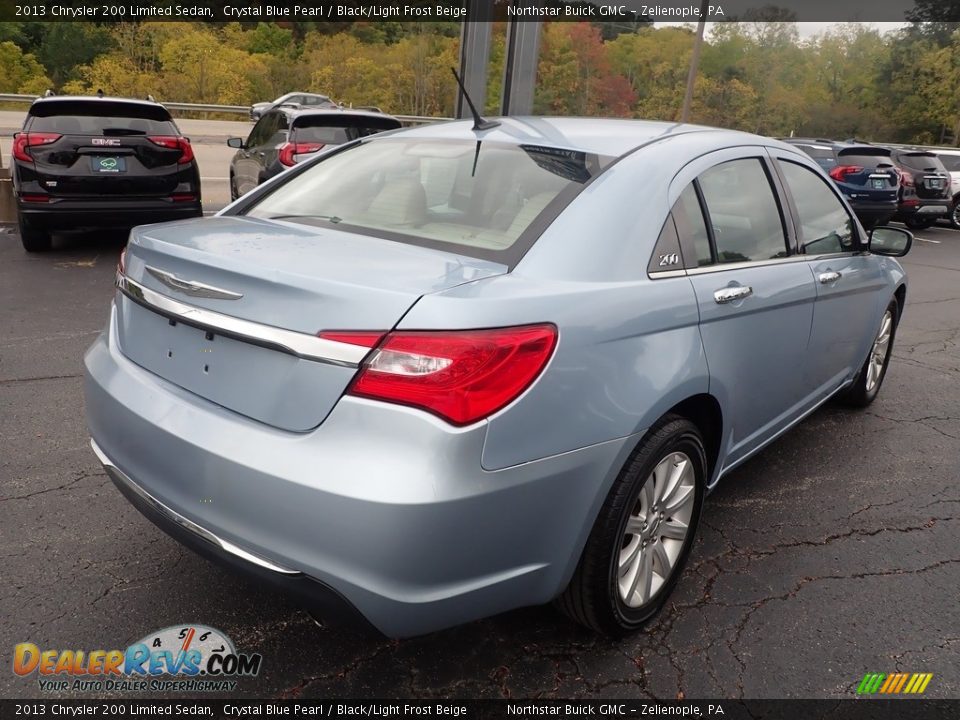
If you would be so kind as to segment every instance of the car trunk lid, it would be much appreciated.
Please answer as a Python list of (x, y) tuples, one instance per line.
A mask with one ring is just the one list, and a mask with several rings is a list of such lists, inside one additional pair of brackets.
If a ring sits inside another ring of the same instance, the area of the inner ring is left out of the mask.
[[(118, 300), (118, 338), (121, 351), (134, 362), (171, 383), (233, 411), (284, 430), (305, 431), (320, 425), (355, 375), (357, 363), (367, 351), (327, 352), (332, 346), (315, 337), (322, 331), (351, 330), (389, 332), (421, 296), (508, 271), (505, 265), (326, 228), (239, 217), (220, 217), (139, 228), (133, 232), (125, 258), (125, 276), (136, 285)], [(157, 307), (154, 298), (173, 300), (178, 305)], [(146, 289), (145, 297), (137, 297), (137, 287)]]

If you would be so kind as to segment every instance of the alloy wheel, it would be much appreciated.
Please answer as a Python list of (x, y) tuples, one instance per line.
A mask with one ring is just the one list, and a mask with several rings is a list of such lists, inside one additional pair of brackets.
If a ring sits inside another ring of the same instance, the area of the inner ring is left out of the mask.
[(893, 327), (893, 319), (892, 312), (888, 309), (885, 313), (881, 322), (880, 329), (873, 345), (867, 367), (866, 391), (871, 392), (879, 382), (886, 360)]
[(648, 603), (669, 579), (676, 567), (689, 531), (696, 498), (695, 469), (691, 460), (684, 452), (672, 452), (657, 464), (644, 483), (627, 522), (619, 555), (617, 581), (620, 599), (630, 608), (638, 608)]

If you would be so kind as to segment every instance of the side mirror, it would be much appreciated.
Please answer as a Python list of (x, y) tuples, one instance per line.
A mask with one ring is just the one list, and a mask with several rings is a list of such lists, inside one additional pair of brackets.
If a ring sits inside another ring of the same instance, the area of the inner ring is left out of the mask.
[(870, 251), (875, 254), (894, 257), (901, 257), (907, 254), (911, 248), (913, 240), (913, 234), (906, 230), (887, 226), (875, 227), (871, 232), (868, 247)]
[(244, 142), (242, 138), (232, 137), (227, 140), (227, 145), (232, 148), (239, 149), (244, 149)]

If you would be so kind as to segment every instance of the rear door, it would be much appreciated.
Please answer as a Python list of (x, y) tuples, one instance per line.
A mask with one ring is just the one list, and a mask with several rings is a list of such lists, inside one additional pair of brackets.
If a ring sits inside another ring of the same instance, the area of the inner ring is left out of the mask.
[(879, 203), (896, 203), (899, 186), (899, 177), (892, 160), (890, 151), (884, 148), (862, 146), (858, 147), (841, 148), (837, 152), (838, 165), (829, 172), (831, 177), (852, 200)]
[(50, 134), (55, 140), (30, 147), (38, 182), (51, 196), (77, 198), (113, 196), (136, 197), (166, 197), (176, 190), (185, 168), (178, 162), (183, 153), (170, 139), (181, 135), (163, 106), (101, 99), (66, 100), (38, 102), (32, 107), (25, 126), (25, 132)]
[(797, 231), (802, 253), (809, 258), (808, 266), (814, 281), (817, 294), (806, 374), (806, 384), (817, 398), (825, 397), (859, 369), (866, 356), (866, 344), (872, 336), (885, 279), (878, 263), (862, 250), (865, 245), (858, 236), (856, 224), (831, 185), (811, 169), (780, 153), (778, 166), (797, 221)]
[(910, 151), (899, 153), (897, 159), (914, 178), (916, 193), (920, 199), (944, 199), (949, 198), (950, 178), (943, 165), (934, 153), (923, 151)]
[(255, 188), (259, 183), (259, 167), (258, 154), (263, 152), (272, 127), (276, 122), (276, 112), (268, 112), (261, 116), (250, 133), (245, 143), (245, 147), (237, 155), (234, 166), (235, 175), (238, 192), (242, 195)]
[[(731, 465), (747, 455), (795, 419), (804, 409), (803, 371), (816, 292), (809, 270), (793, 253), (792, 227), (786, 224), (766, 152), (758, 148), (750, 155), (742, 155), (750, 150), (724, 151), (684, 192), (688, 199), (686, 220), (677, 219), (677, 227), (706, 224), (709, 245), (686, 242), (685, 247), (698, 246), (697, 257), (687, 261), (688, 273), (696, 293), (701, 320), (701, 335), (711, 376), (711, 392), (721, 399), (730, 430), (727, 442)], [(699, 195), (703, 216), (690, 195)]]

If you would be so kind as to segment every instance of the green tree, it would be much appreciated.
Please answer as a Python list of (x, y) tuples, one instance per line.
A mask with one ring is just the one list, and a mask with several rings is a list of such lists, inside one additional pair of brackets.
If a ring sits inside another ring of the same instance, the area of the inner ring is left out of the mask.
[(0, 45), (0, 92), (9, 93), (34, 94), (39, 95), (51, 86), (51, 80), (47, 77), (43, 67), (32, 54), (25, 53), (14, 43), (10, 41), (2, 41)]

